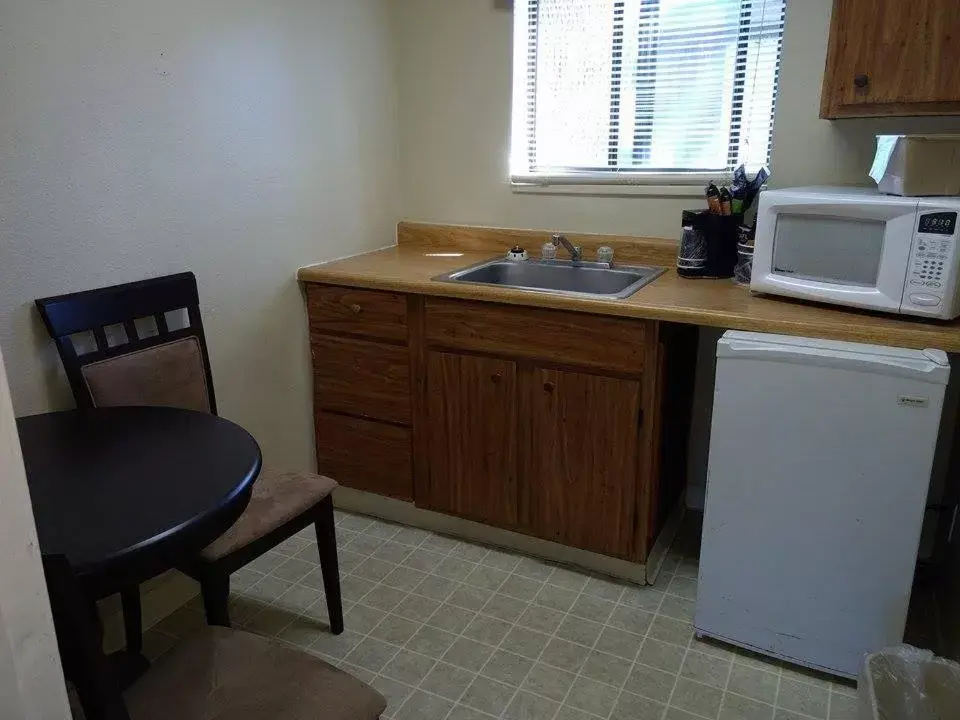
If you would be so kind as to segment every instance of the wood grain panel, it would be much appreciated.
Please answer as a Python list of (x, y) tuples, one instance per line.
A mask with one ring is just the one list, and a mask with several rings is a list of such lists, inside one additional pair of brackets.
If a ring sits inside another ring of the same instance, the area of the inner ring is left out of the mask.
[(957, 40), (960, 36), (960, 3), (952, 0), (834, 0), (831, 28), (821, 101), (821, 117), (932, 114), (954, 114), (960, 106), (960, 65), (957, 61)]
[[(470, 252), (499, 254), (516, 245), (522, 246), (534, 257), (539, 256), (539, 250), (545, 242), (549, 241), (554, 231), (457, 226), (401, 222), (398, 226), (398, 244), (413, 246), (429, 251), (441, 252), (452, 249), (462, 249)], [(677, 240), (636, 236), (589, 234), (563, 232), (572, 243), (583, 247), (585, 259), (593, 259), (598, 248), (605, 245), (615, 248), (615, 258), (618, 262), (651, 265), (674, 265), (676, 260)], [(565, 257), (565, 251), (560, 250), (561, 257)]]
[(516, 477), (517, 439), (516, 365), (509, 361), (430, 351), (427, 360), (429, 431), (429, 487), (427, 493), (417, 495), (417, 505), (508, 528), (516, 525), (518, 503)]
[[(648, 335), (646, 366), (648, 370), (641, 380), (641, 419), (638, 423), (638, 454), (636, 508), (632, 554), (633, 560), (644, 561), (659, 529), (657, 508), (662, 479), (663, 459), (661, 452), (664, 412), (663, 406), (664, 382), (666, 374), (666, 345), (661, 341), (663, 324), (656, 324)], [(692, 349), (695, 358), (696, 350), (695, 345)]]
[(409, 350), (411, 375), (411, 405), (413, 440), (414, 498), (425, 497), (429, 494), (429, 473), (430, 461), (428, 440), (430, 431), (427, 402), (427, 373), (426, 344), (424, 338), (424, 297), (411, 294), (408, 299)]
[(408, 348), (363, 340), (322, 335), (312, 335), (311, 346), (313, 356), (315, 399), (320, 409), (409, 425), (411, 419), (409, 359)]
[(555, 363), (597, 368), (613, 373), (639, 375), (643, 370), (646, 324), (601, 316), (589, 316), (529, 308), (427, 298), (425, 305), (425, 329), (428, 343), (433, 346), (478, 351), (510, 357), (539, 359)]
[(537, 368), (524, 368), (520, 381), (525, 423), (529, 423), (529, 431), (525, 433), (520, 482), (521, 522), (526, 529), (546, 539), (608, 555), (632, 559), (635, 552), (637, 491), (638, 487), (638, 420), (641, 396), (641, 382)]
[(869, 103), (841, 106), (821, 111), (821, 118), (830, 119), (880, 117), (940, 116), (960, 116), (960, 101), (954, 102), (881, 103), (883, 104)]
[(357, 418), (317, 411), (315, 415), (317, 460), (319, 471), (331, 477), (344, 486), (411, 501), (414, 489), (411, 451), (411, 432), (408, 428)]
[(385, 339), (407, 341), (407, 306), (405, 296), (400, 294), (374, 291), (345, 287), (310, 285), (307, 289), (308, 312), (311, 332), (362, 335)]

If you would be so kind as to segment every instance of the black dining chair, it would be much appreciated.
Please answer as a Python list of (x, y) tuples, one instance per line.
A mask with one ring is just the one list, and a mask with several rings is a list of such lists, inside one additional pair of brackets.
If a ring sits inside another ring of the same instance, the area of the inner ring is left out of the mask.
[[(210, 363), (199, 307), (197, 283), (193, 273), (187, 272), (130, 283), (36, 300), (36, 306), (56, 345), (78, 407), (156, 405), (182, 408), (216, 414), (216, 403)], [(333, 479), (312, 473), (280, 471), (264, 467), (255, 483), (250, 503), (238, 521), (190, 562), (178, 568), (200, 581), (207, 623), (230, 627), (228, 601), (230, 574), (311, 524), (315, 529), (330, 626), (335, 635), (343, 632), (343, 615), (331, 492), (338, 486)], [(142, 627), (139, 588), (121, 591), (127, 650), (140, 653)]]
[(73, 686), (85, 717), (90, 720), (208, 720), (215, 717), (236, 720), (315, 720), (377, 720), (387, 705), (383, 697), (370, 686), (312, 655), (264, 637), (219, 627), (209, 627), (186, 639), (159, 658), (147, 672), (124, 692), (102, 647), (102, 630), (93, 605), (84, 594), (68, 560), (61, 555), (43, 557), (44, 571), (64, 674)]

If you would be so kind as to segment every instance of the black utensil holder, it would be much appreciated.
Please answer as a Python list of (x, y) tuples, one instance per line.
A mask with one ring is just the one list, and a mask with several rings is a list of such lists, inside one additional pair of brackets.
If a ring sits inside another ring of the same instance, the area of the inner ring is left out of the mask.
[[(682, 258), (678, 255), (677, 271), (680, 276), (690, 278), (733, 278), (737, 257), (738, 228), (743, 222), (743, 215), (718, 215), (703, 209), (703, 211), (683, 211), (683, 228), (690, 228), (702, 238), (705, 249), (706, 262), (698, 267), (690, 267), (690, 263), (682, 263)], [(684, 249), (681, 242), (681, 255)]]

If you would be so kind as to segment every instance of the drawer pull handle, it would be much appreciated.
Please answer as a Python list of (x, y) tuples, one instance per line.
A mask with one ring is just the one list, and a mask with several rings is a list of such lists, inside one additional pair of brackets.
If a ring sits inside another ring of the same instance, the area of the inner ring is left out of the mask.
[(869, 76), (865, 74), (859, 74), (854, 77), (853, 82), (854, 86), (861, 89), (866, 88), (869, 83)]
[(543, 388), (547, 393), (551, 393), (554, 391), (555, 387), (555, 383), (551, 382), (548, 381), (543, 384)]
[(358, 314), (360, 313), (362, 309), (360, 305), (358, 304), (352, 304), (350, 305), (350, 309), (354, 314)]
[(491, 379), (494, 384), (499, 384), (503, 377), (503, 374), (500, 372), (496, 372), (491, 375)]

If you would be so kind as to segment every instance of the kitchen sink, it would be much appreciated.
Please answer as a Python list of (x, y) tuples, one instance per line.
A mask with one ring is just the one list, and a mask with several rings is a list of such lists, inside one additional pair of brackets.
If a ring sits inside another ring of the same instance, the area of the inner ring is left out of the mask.
[(665, 268), (646, 266), (612, 265), (600, 262), (532, 259), (519, 261), (498, 258), (434, 277), (434, 281), (477, 284), (530, 291), (608, 299), (620, 299), (628, 297), (665, 272)]

